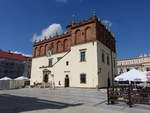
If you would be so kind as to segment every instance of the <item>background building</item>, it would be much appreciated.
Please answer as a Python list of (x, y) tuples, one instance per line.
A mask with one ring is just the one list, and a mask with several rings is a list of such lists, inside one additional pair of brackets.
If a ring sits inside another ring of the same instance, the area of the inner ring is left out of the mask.
[(43, 83), (41, 82), (48, 83), (46, 82), (54, 83), (58, 87), (63, 87), (61, 86), (70, 87), (107, 87), (107, 85), (112, 83), (113, 78), (115, 75), (117, 70), (116, 69), (116, 62), (115, 64), (116, 53), (115, 40), (111, 33), (108, 31), (98, 18), (95, 15), (90, 18), (77, 23), (73, 21), (71, 24), (66, 27), (67, 28), (67, 32), (61, 35), (57, 35), (51, 38), (43, 40), (44, 41), (36, 42), (33, 46), (33, 56), (32, 61), (31, 80), (31, 84), (35, 83), (36, 82)]
[(24, 56), (20, 54), (17, 54), (9, 52), (4, 51), (0, 51), (0, 78), (5, 77), (5, 76), (9, 77), (13, 79), (18, 77), (21, 76), (25, 76), (30, 77), (31, 60), (31, 59), (32, 58)]
[(143, 55), (145, 56), (141, 56), (134, 58), (125, 59), (117, 60), (117, 62), (118, 74), (129, 71), (129, 70), (133, 68), (143, 71), (150, 71), (150, 56), (148, 55)]

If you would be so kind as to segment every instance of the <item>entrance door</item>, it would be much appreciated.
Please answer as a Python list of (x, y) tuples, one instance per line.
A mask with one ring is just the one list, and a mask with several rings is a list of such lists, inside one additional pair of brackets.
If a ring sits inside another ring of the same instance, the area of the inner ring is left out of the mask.
[(65, 80), (65, 87), (69, 87), (69, 79), (68, 75), (66, 75)]
[(48, 75), (46, 75), (48, 74), (44, 75), (43, 82), (47, 83), (48, 81)]

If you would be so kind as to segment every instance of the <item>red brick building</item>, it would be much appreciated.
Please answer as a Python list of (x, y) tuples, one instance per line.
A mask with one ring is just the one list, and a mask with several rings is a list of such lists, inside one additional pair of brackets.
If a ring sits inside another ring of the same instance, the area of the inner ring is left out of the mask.
[[(110, 80), (109, 83), (113, 83), (113, 78), (116, 73), (116, 65), (115, 61), (116, 57), (116, 49), (115, 45), (116, 42), (114, 37), (113, 36), (106, 28), (97, 17), (98, 16), (92, 16), (92, 17), (82, 21), (78, 23), (73, 22), (72, 24), (67, 25), (66, 29), (68, 29), (66, 33), (49, 38), (42, 41), (36, 42), (33, 46), (32, 71), (31, 69), (31, 85), (35, 82), (41, 82), (39, 83), (46, 82), (54, 82), (57, 87), (106, 87), (108, 84), (108, 80)], [(51, 55), (47, 55), (50, 51)]]

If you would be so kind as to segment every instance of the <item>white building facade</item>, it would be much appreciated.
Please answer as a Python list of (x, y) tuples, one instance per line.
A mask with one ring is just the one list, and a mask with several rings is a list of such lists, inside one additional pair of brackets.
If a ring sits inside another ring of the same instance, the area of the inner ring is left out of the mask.
[(101, 23), (97, 18), (98, 17), (94, 16), (90, 18), (79, 23), (75, 23), (67, 26), (68, 33), (58, 36), (39, 42), (35, 43), (33, 47), (33, 54), (31, 74), (31, 84), (38, 83), (36, 82), (41, 83), (54, 82), (56, 87), (81, 87), (86, 88), (107, 87), (108, 84), (112, 84), (113, 80), (113, 77), (117, 74), (116, 69), (115, 61), (116, 56), (115, 41), (114, 37), (107, 30)]
[(117, 60), (117, 66), (118, 74), (120, 74), (128, 71), (134, 68), (135, 69), (142, 71), (150, 71), (150, 56), (145, 54), (144, 56), (141, 56), (134, 58), (123, 59)]
[(10, 79), (14, 79), (18, 77), (23, 76), (30, 77), (30, 73), (31, 61), (31, 57), (23, 56), (22, 54), (18, 54), (8, 51), (10, 52), (4, 51), (0, 51), (0, 78), (7, 77), (12, 78)]

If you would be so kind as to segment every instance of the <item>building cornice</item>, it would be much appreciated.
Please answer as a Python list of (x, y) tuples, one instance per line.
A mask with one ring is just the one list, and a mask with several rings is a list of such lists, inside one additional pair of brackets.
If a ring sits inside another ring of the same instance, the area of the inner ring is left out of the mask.
[(122, 59), (118, 59), (117, 61), (121, 61), (130, 60), (139, 59), (146, 58), (150, 58), (150, 56), (143, 56), (141, 57), (129, 58)]
[(67, 33), (55, 36), (48, 39), (46, 39), (42, 41), (36, 43), (32, 46), (35, 47), (33, 46), (38, 46), (49, 42), (57, 40), (66, 38), (70, 36), (71, 35), (68, 31)]

